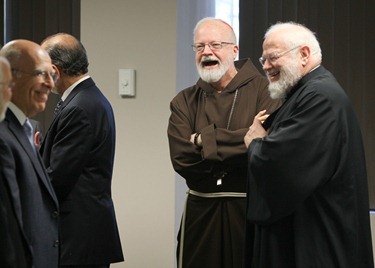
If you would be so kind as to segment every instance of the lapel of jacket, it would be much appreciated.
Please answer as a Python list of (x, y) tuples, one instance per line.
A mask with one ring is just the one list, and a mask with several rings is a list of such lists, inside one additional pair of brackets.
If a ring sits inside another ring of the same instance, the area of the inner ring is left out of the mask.
[(20, 200), (19, 189), (17, 182), (15, 171), (14, 158), (10, 159), (11, 155), (10, 149), (6, 146), (6, 142), (1, 139), (0, 138), (0, 143), (1, 153), (3, 157), (0, 156), (2, 158), (3, 174), (3, 178), (8, 186), (10, 190), (10, 195), (12, 199), (12, 203), (14, 211), (15, 211), (16, 217), (21, 227), (22, 227), (22, 213)]
[[(55, 123), (56, 120), (57, 122), (62, 113), (62, 111), (77, 94), (83, 89), (91, 86), (95, 84), (91, 77), (87, 79), (78, 84), (71, 92), (68, 96), (64, 101), (60, 108), (60, 111), (57, 116), (54, 117), (45, 135), (44, 140), (46, 140), (48, 135), (49, 135), (50, 130)], [(42, 142), (40, 150), (41, 154), (43, 154), (44, 148), (44, 142)]]
[(41, 181), (52, 197), (57, 204), (57, 198), (53, 190), (52, 185), (46, 172), (44, 165), (40, 156), (38, 152), (35, 153), (21, 125), (18, 120), (9, 108), (7, 111), (6, 119), (9, 124), (8, 126), (10, 131), (17, 140), (26, 153), (32, 163), (36, 173)]

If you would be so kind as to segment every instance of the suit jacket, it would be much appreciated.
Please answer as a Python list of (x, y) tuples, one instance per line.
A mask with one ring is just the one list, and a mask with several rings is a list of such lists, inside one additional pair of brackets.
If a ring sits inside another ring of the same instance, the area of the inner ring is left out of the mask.
[(60, 261), (60, 265), (87, 265), (102, 264), (123, 261), (123, 256), (111, 193), (111, 185), (115, 146), (115, 125), (113, 112), (110, 103), (96, 86), (92, 79), (88, 78), (77, 85), (68, 96), (62, 105), (60, 111), (54, 119), (50, 126), (40, 149), (44, 162), (59, 200), (61, 209), (61, 237), (62, 243)]
[(34, 151), (21, 125), (18, 120), (10, 109), (8, 108), (4, 122), (0, 124), (0, 133), (9, 146), (14, 158), (17, 183), (18, 183), (20, 200), (18, 200), (16, 192), (13, 192), (13, 200), (16, 204), (19, 203), (20, 210), (19, 215), (22, 215), (22, 228), (33, 253), (33, 261), (35, 268), (57, 267), (59, 248), (58, 219), (59, 211), (57, 198), (52, 187), (41, 158), (39, 154)]
[(32, 267), (31, 251), (27, 242), (27, 240), (22, 228), (22, 216), (18, 185), (15, 174), (15, 164), (14, 159), (9, 147), (8, 147), (0, 132), (0, 235), (1, 239), (0, 246), (0, 267), (7, 268), (21, 268)]

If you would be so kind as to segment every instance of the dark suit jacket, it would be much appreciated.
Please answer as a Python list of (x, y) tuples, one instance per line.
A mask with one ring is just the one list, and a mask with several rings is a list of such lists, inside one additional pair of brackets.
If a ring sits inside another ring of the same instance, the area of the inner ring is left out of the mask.
[(44, 162), (59, 200), (61, 209), (61, 237), (62, 243), (60, 261), (62, 265), (85, 265), (102, 264), (123, 261), (123, 257), (111, 194), (111, 185), (115, 146), (115, 125), (113, 113), (110, 103), (96, 86), (92, 79), (88, 78), (74, 88), (62, 105), (60, 111), (54, 119), (47, 133), (40, 149)]
[[(58, 267), (58, 261), (59, 244), (58, 235), (58, 202), (47, 174), (41, 158), (39, 154), (34, 152), (24, 131), (20, 123), (10, 109), (8, 108), (4, 122), (0, 124), (0, 132), (7, 143), (13, 155), (16, 166), (16, 177), (19, 187), (20, 204), (23, 223), (23, 230), (32, 249), (33, 259), (35, 268)], [(19, 201), (15, 197), (15, 203)]]
[(31, 251), (28, 244), (22, 229), (22, 217), (18, 185), (15, 173), (15, 164), (14, 159), (9, 147), (6, 144), (2, 137), (2, 133), (0, 133), (0, 267), (5, 268), (23, 268), (32, 267)]

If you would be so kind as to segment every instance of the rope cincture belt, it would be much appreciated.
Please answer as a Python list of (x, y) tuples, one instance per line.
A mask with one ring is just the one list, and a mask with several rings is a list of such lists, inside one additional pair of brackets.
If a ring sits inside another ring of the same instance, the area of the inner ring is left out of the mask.
[(183, 216), (182, 214), (181, 233), (180, 241), (179, 256), (179, 261), (178, 268), (182, 268), (183, 252), (184, 243), (185, 223), (186, 218), (187, 200), (189, 194), (204, 198), (212, 198), (231, 197), (244, 198), (246, 197), (246, 193), (236, 192), (222, 192), (206, 193), (198, 192), (190, 189), (187, 191), (187, 195), (184, 207)]
[(187, 195), (191, 194), (197, 196), (205, 198), (210, 198), (227, 197), (246, 197), (246, 193), (234, 192), (223, 192), (205, 193), (199, 192), (192, 190), (188, 190), (187, 193)]

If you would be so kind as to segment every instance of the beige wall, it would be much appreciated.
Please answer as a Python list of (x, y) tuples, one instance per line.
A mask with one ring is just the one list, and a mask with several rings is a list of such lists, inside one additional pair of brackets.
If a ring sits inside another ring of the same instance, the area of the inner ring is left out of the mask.
[[(127, 260), (125, 263), (116, 264), (110, 267), (143, 268), (173, 268), (175, 259), (175, 209), (174, 198), (175, 176), (170, 163), (166, 131), (169, 114), (169, 102), (176, 93), (176, 0), (157, 1), (153, 0), (81, 0), (81, 39), (87, 49), (90, 63), (89, 72), (111, 103), (115, 113), (117, 128), (117, 142), (113, 186), (113, 194), (124, 253)], [(122, 68), (131, 68), (136, 70), (136, 98), (122, 99), (118, 93), (118, 70)]]

